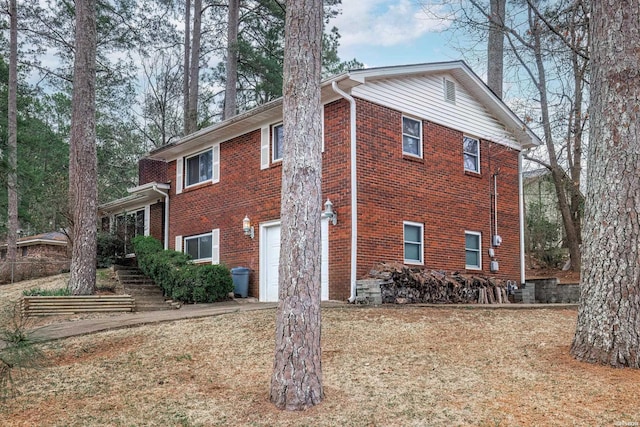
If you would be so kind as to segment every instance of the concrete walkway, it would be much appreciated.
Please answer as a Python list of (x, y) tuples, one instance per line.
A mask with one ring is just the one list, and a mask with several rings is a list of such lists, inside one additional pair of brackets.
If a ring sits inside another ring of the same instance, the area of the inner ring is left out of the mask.
[(93, 319), (84, 319), (76, 321), (67, 321), (51, 324), (37, 328), (31, 333), (31, 338), (41, 342), (89, 334), (109, 330), (125, 328), (141, 325), (220, 315), (230, 313), (271, 309), (277, 307), (277, 303), (241, 302), (234, 300), (217, 303), (207, 304), (194, 304), (184, 305), (181, 309), (128, 313), (124, 313), (120, 315)]

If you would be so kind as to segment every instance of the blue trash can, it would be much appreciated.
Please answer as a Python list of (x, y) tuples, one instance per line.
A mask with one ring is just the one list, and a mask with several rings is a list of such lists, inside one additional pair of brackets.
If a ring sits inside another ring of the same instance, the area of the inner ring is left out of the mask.
[(231, 273), (234, 286), (234, 295), (238, 295), (243, 298), (248, 298), (248, 293), (249, 277), (250, 269), (245, 267), (236, 267), (231, 269)]

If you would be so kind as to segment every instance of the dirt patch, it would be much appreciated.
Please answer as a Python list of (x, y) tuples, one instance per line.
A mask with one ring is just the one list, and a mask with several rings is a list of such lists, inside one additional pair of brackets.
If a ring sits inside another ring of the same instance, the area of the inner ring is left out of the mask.
[(576, 310), (473, 310), (416, 307), (390, 308), (351, 307), (323, 309), (323, 364), (325, 399), (321, 405), (304, 412), (290, 413), (277, 410), (269, 403), (268, 392), (273, 359), (274, 310), (241, 313), (112, 331), (49, 343), (44, 348), (51, 356), (51, 363), (39, 370), (27, 372), (18, 379), (18, 395), (0, 409), (3, 426), (91, 426), (114, 425), (214, 426), (218, 425), (289, 426), (402, 426), (489, 425), (493, 426), (568, 425), (605, 425), (640, 422), (639, 392), (640, 371), (579, 363), (568, 355), (576, 320)]
[(558, 278), (559, 284), (574, 284), (580, 282), (580, 272), (564, 271), (560, 269), (539, 268), (531, 268), (527, 267), (526, 272), (526, 280), (534, 279), (553, 278)]

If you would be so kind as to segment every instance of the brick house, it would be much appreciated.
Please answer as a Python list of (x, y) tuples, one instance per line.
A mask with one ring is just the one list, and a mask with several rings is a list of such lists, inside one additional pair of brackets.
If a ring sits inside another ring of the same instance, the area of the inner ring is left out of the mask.
[(70, 247), (66, 233), (61, 232), (48, 232), (19, 238), (16, 243), (17, 249), (16, 263), (12, 266), (7, 263), (7, 243), (0, 245), (0, 283), (4, 283), (23, 280), (57, 274), (70, 269)]
[[(355, 281), (364, 276), (379, 261), (395, 261), (431, 269), (489, 275), (519, 282), (524, 281), (521, 164), (521, 150), (540, 144), (539, 140), (463, 61), (353, 70), (322, 82), (323, 124), (323, 199), (331, 202), (335, 217), (329, 218), (326, 204), (322, 222), (322, 299), (345, 300), (355, 296)], [(249, 293), (264, 301), (276, 300), (280, 230), (282, 99), (278, 99), (150, 152), (139, 164), (139, 186), (130, 190), (131, 196), (101, 207), (105, 216), (136, 212), (140, 219), (139, 233), (156, 236), (169, 248), (190, 253), (198, 262), (223, 263), (230, 267), (243, 266), (251, 269)]]

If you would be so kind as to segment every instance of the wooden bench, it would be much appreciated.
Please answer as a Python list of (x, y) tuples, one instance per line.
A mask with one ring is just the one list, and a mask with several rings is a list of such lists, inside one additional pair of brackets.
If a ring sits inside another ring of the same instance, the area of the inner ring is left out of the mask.
[(91, 295), (89, 296), (23, 296), (21, 304), (21, 309), (23, 316), (39, 316), (58, 315), (82, 313), (95, 312), (131, 312), (135, 310), (135, 299), (130, 295)]

